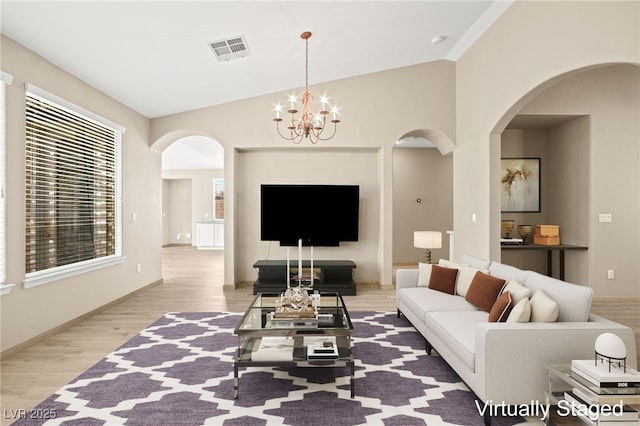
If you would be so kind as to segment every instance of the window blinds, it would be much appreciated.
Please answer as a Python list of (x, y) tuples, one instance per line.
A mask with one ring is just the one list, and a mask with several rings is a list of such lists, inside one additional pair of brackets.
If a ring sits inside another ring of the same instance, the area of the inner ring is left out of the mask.
[(121, 254), (120, 235), (119, 153), (121, 140), (121, 131), (98, 121), (93, 117), (85, 115), (43, 97), (33, 91), (26, 91), (26, 135), (25, 139), (26, 157), (26, 204), (25, 271), (27, 275), (37, 272)]

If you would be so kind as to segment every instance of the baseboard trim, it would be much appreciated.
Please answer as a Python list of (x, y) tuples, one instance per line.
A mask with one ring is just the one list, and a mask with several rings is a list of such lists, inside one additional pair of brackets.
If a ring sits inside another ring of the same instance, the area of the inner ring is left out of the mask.
[(145, 286), (101, 306), (86, 313), (48, 330), (25, 341), (5, 350), (0, 353), (0, 359), (7, 359), (31, 346), (57, 334), (95, 315), (108, 308), (118, 304), (126, 300), (131, 297), (158, 285), (162, 283), (163, 279), (162, 278)]

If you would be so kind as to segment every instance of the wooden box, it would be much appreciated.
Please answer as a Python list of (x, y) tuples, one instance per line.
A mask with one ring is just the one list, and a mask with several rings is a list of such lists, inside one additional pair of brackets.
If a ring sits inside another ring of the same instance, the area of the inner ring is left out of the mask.
[(548, 236), (534, 235), (533, 240), (534, 244), (545, 245), (549, 246), (560, 245), (560, 237), (558, 236)]
[(559, 226), (557, 225), (536, 225), (535, 228), (535, 236), (547, 236), (552, 237), (554, 236), (559, 237), (560, 233), (559, 232)]

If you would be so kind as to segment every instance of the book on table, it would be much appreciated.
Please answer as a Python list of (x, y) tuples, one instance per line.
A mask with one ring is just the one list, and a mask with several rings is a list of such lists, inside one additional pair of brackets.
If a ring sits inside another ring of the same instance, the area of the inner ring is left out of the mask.
[(605, 388), (627, 388), (640, 387), (640, 372), (632, 368), (620, 366), (616, 363), (611, 364), (607, 361), (598, 360), (597, 362), (592, 359), (590, 360), (573, 360), (571, 363), (571, 371), (599, 387)]
[(588, 419), (594, 421), (598, 420), (600, 425), (612, 423), (618, 426), (620, 426), (620, 422), (636, 422), (640, 419), (640, 415), (636, 409), (628, 405), (622, 405), (622, 411), (608, 410), (598, 411), (598, 404), (578, 389), (574, 388), (570, 391), (565, 391), (564, 396), (565, 400), (573, 404), (576, 408), (576, 412), (584, 415), (588, 415), (593, 418)]
[(317, 359), (315, 360), (328, 359), (335, 359), (339, 357), (339, 353), (335, 336), (304, 336), (304, 344), (307, 348), (307, 358), (310, 360)]
[(291, 361), (293, 358), (294, 341), (292, 337), (266, 336), (261, 338), (257, 349), (254, 350), (251, 354), (251, 359), (254, 361)]

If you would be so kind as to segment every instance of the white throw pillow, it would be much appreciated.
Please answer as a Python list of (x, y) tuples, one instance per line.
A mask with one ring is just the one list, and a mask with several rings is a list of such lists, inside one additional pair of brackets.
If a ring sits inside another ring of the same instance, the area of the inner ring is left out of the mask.
[[(460, 264), (444, 259), (440, 259), (438, 263), (439, 266), (458, 269), (458, 275), (456, 281), (456, 294), (465, 297), (471, 283), (475, 275), (475, 273), (479, 271), (478, 269), (470, 267), (465, 264)], [(488, 273), (488, 270), (483, 270), (484, 273)]]
[(439, 259), (438, 264), (440, 266), (457, 269), (461, 267), (466, 265), (461, 265), (457, 263), (444, 259)]
[(502, 291), (510, 291), (512, 299), (515, 304), (524, 298), (528, 299), (531, 295), (531, 289), (528, 288), (522, 285), (519, 281), (515, 280), (510, 280)]
[(524, 323), (529, 322), (531, 315), (531, 306), (530, 302), (528, 298), (524, 298), (515, 304), (510, 313), (506, 321), (508, 323)]
[(418, 263), (418, 269), (419, 271), (418, 276), (418, 280), (417, 287), (428, 287), (429, 285), (432, 267), (432, 264), (422, 263)]
[(459, 269), (456, 286), (456, 293), (461, 296), (465, 297), (476, 273), (479, 271), (488, 274), (488, 270), (480, 270), (475, 268), (462, 266)]
[(464, 254), (461, 260), (463, 264), (467, 264), (471, 267), (483, 270), (489, 269), (491, 262), (492, 261), (465, 254)]
[(559, 311), (558, 304), (548, 296), (546, 294), (542, 289), (537, 289), (531, 299), (531, 322), (554, 322), (557, 320)]

